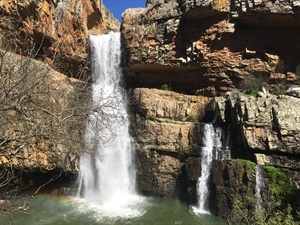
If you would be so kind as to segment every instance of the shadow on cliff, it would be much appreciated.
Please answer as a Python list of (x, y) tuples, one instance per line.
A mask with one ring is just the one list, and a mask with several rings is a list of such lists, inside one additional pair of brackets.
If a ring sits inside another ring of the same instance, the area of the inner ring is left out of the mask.
[[(267, 60), (266, 53), (276, 55), (284, 62), (287, 71), (295, 72), (297, 66), (300, 62), (300, 46), (295, 44), (300, 42), (300, 32), (299, 27), (265, 27), (253, 26), (236, 23), (235, 27), (235, 31), (229, 39), (225, 41), (223, 45), (213, 45), (211, 49), (212, 51), (217, 50), (221, 50), (223, 46), (227, 46), (231, 52), (245, 52), (247, 49), (251, 51), (256, 52), (251, 56), (254, 58), (260, 58), (263, 60)], [(247, 57), (245, 54), (243, 57)]]

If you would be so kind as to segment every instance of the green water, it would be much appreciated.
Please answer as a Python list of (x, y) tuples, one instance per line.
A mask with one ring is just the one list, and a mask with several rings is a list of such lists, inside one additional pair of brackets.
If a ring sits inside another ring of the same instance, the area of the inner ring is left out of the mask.
[(87, 207), (81, 203), (72, 199), (55, 197), (47, 195), (38, 195), (33, 200), (30, 209), (27, 211), (13, 214), (3, 213), (0, 216), (0, 224), (36, 225), (48, 225), (52, 224), (59, 225), (226, 225), (225, 221), (210, 215), (196, 215), (191, 211), (189, 207), (175, 200), (170, 199), (152, 198), (145, 198), (145, 200), (137, 206), (140, 212), (142, 212), (140, 216), (128, 218), (108, 217), (98, 212)]

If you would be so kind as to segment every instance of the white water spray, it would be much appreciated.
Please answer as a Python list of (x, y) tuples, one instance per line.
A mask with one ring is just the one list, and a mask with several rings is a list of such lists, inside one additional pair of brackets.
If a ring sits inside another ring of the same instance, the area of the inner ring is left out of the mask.
[(94, 113), (90, 116), (87, 125), (85, 138), (87, 145), (88, 152), (81, 157), (80, 164), (79, 194), (89, 205), (93, 205), (99, 211), (107, 216), (123, 216), (127, 217), (138, 216), (142, 213), (138, 209), (134, 209), (134, 205), (142, 199), (136, 195), (135, 184), (134, 151), (129, 131), (129, 124), (126, 106), (126, 99), (123, 89), (119, 87), (121, 76), (121, 72), (119, 68), (120, 60), (120, 32), (103, 35), (94, 35), (90, 36), (93, 83), (93, 93)]
[(256, 206), (256, 212), (259, 212), (261, 210), (262, 206), (261, 187), (262, 189), (263, 185), (263, 176), (261, 167), (258, 165), (256, 165), (255, 168), (255, 179), (256, 183), (255, 190)]
[(214, 159), (222, 160), (226, 159), (230, 159), (230, 150), (227, 145), (225, 150), (223, 150), (222, 139), (222, 130), (219, 128), (214, 128), (213, 124), (204, 124), (203, 145), (201, 149), (201, 175), (197, 181), (197, 185), (198, 203), (196, 207), (193, 207), (193, 211), (198, 214), (209, 214), (209, 208), (208, 204), (209, 196), (209, 177), (211, 173), (211, 166)]

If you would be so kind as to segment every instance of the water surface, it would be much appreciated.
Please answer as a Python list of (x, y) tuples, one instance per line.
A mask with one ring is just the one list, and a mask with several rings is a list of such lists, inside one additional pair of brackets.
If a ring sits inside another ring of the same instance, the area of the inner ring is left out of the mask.
[(1, 224), (35, 225), (107, 225), (226, 225), (225, 221), (210, 215), (197, 215), (193, 213), (189, 206), (183, 204), (177, 200), (157, 198), (144, 198), (143, 202), (140, 201), (136, 207), (144, 213), (140, 216), (134, 217), (121, 217), (117, 216), (111, 217), (102, 213), (101, 210), (97, 211), (98, 208), (88, 207), (82, 202), (66, 197), (61, 198), (48, 195), (39, 195), (34, 197), (30, 209), (25, 212), (20, 212), (15, 214), (1, 213)]

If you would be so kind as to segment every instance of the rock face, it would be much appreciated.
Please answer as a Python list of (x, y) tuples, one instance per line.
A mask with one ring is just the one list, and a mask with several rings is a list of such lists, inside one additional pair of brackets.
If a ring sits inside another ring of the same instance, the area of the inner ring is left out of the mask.
[[(55, 68), (69, 76), (84, 79), (84, 73), (88, 68), (87, 60), (88, 54), (87, 41), (89, 34), (101, 34), (106, 33), (110, 30), (119, 30), (119, 22), (112, 16), (107, 8), (103, 5), (102, 0), (90, 0), (86, 1), (70, 0), (40, 1), (36, 0), (20, 1), (1, 0), (0, 5), (1, 16), (0, 23), (0, 32), (6, 34), (2, 36), (6, 43), (5, 48), (11, 51), (19, 51), (20, 54), (25, 54), (33, 48), (37, 52), (35, 57), (44, 59), (48, 63), (56, 63)], [(6, 41), (13, 39), (12, 44)], [(17, 49), (13, 48), (17, 45)]]
[[(229, 115), (228, 117), (235, 128), (236, 141), (238, 140), (237, 144), (244, 147), (232, 153), (237, 156), (247, 156), (253, 159), (260, 165), (270, 165), (278, 167), (288, 168), (294, 170), (299, 170), (299, 156), (300, 154), (299, 149), (300, 121), (298, 113), (300, 104), (299, 98), (292, 97), (285, 95), (276, 96), (274, 95), (269, 95), (262, 97), (257, 97), (246, 96), (239, 93), (229, 93), (225, 108), (223, 99), (217, 99), (218, 104), (224, 112), (220, 113), (226, 121), (224, 115)], [(296, 177), (294, 181), (297, 187), (300, 187)]]
[[(169, 91), (152, 89), (138, 88), (134, 90), (134, 101), (136, 105), (135, 116), (133, 120), (133, 132), (136, 144), (137, 156), (137, 178), (140, 189), (144, 192), (154, 194), (161, 196), (174, 196), (178, 193), (178, 189), (180, 185), (180, 180), (184, 175), (183, 168), (185, 160), (192, 161), (189, 157), (199, 156), (201, 143), (201, 138), (203, 131), (203, 127), (197, 123), (199, 117), (203, 117), (206, 105), (212, 100), (208, 97), (192, 96), (188, 96)], [(185, 154), (189, 156), (187, 160)], [(194, 160), (198, 161), (197, 157)]]
[(41, 171), (45, 172), (62, 171), (73, 173), (78, 173), (78, 160), (83, 148), (82, 136), (88, 112), (90, 108), (90, 89), (86, 82), (89, 78), (88, 72), (88, 36), (92, 34), (102, 34), (112, 30), (118, 30), (120, 24), (103, 4), (102, 0), (80, 1), (67, 0), (51, 1), (39, 1), (35, 0), (23, 1), (13, 1), (1, 0), (0, 5), (0, 49), (1, 66), (0, 93), (1, 108), (0, 113), (1, 128), (0, 133), (0, 167), (9, 167), (30, 172)]
[(89, 96), (88, 92), (80, 91), (83, 87), (84, 83), (66, 76), (52, 69), (48, 65), (36, 60), (19, 56), (10, 52), (1, 51), (1, 60), (2, 66), (1, 73), (3, 77), (0, 81), (1, 89), (0, 93), (1, 99), (1, 106), (0, 119), (1, 123), (0, 136), (0, 167), (9, 167), (30, 172), (42, 171), (46, 172), (57, 171), (61, 170), (67, 172), (76, 173), (78, 170), (78, 160), (80, 152), (83, 146), (81, 139), (84, 126), (84, 120), (89, 102)]
[[(214, 160), (209, 180), (210, 198), (210, 210), (217, 215), (225, 218), (230, 216), (232, 212), (233, 199), (243, 203), (243, 207), (255, 210), (256, 204), (255, 190), (256, 186), (255, 166), (259, 165), (263, 171), (263, 192), (270, 189), (272, 181), (272, 170), (268, 171), (268, 167), (283, 169), (284, 178), (296, 194), (299, 189), (299, 143), (298, 139), (300, 123), (297, 112), (300, 99), (285, 95), (277, 96), (266, 93), (264, 97), (247, 96), (238, 92), (233, 92), (227, 95), (226, 98), (220, 97), (213, 98), (180, 94), (170, 91), (142, 88), (136, 88), (134, 92), (134, 116), (132, 122), (132, 131), (136, 145), (137, 181), (139, 189), (146, 193), (162, 196), (176, 196), (193, 204), (197, 203), (196, 184), (198, 179), (201, 175), (201, 150), (203, 146), (204, 126), (203, 122), (210, 123), (214, 122), (215, 126), (223, 129), (222, 143), (229, 143), (225, 140), (231, 139), (230, 147), (232, 156), (232, 160)], [(230, 124), (230, 133), (226, 131)], [(196, 116), (191, 118), (192, 111)]]
[[(214, 160), (209, 180), (210, 198), (210, 209), (219, 216), (227, 217), (233, 214), (233, 198), (244, 203), (245, 208), (255, 210), (255, 164), (259, 165), (263, 170), (264, 190), (273, 193), (275, 185), (278, 189), (285, 184), (273, 182), (283, 180), (288, 186), (285, 192), (299, 193), (299, 118), (298, 114), (299, 108), (298, 93), (288, 91), (293, 97), (283, 95), (289, 87), (296, 87), (299, 82), (300, 48), (296, 45), (300, 40), (300, 9), (299, 1), (224, 1), (210, 0), (206, 1), (190, 0), (148, 0), (145, 9), (129, 9), (124, 13), (121, 26), (122, 42), (122, 64), (128, 86), (135, 89), (134, 94), (136, 101), (133, 122), (133, 133), (136, 143), (138, 184), (142, 191), (170, 197), (178, 194), (186, 200), (196, 203), (196, 182), (201, 173), (201, 152), (203, 133), (203, 122), (215, 122), (215, 126), (226, 128), (230, 127), (230, 132), (223, 128), (224, 139), (232, 138), (232, 160)], [(174, 99), (177, 94), (144, 88), (162, 88), (167, 87), (174, 92), (188, 94), (188, 99), (201, 98), (197, 95), (212, 97), (199, 107), (197, 121), (187, 121), (190, 100), (185, 103), (180, 98)], [(255, 95), (256, 97), (242, 95), (237, 90)], [(300, 203), (290, 202), (294, 207), (298, 207)], [(281, 178), (273, 174), (282, 174)]]
[(300, 48), (293, 43), (298, 43), (300, 38), (299, 26), (300, 22), (299, 6), (298, 1), (257, 1), (253, 2), (243, 1), (193, 1), (184, 0), (180, 1), (147, 1), (147, 9), (128, 9), (123, 15), (123, 21), (121, 26), (123, 49), (123, 67), (127, 75), (128, 83), (133, 87), (159, 87), (163, 84), (171, 84), (172, 90), (192, 94), (201, 94), (212, 96), (236, 89), (245, 88), (243, 84), (253, 77), (260, 83), (270, 84), (277, 92), (289, 85), (299, 80), (297, 67), (300, 62), (296, 56), (300, 54)]

